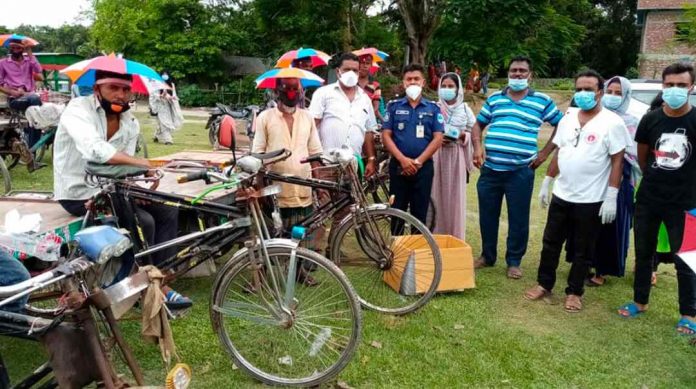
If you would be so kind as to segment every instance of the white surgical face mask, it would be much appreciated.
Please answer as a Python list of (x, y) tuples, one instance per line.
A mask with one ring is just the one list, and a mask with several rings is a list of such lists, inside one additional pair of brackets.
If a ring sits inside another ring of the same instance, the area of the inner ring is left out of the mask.
[(407, 87), (405, 92), (409, 99), (413, 100), (417, 100), (420, 95), (421, 95), (422, 91), (422, 87), (418, 85), (411, 85)]
[(358, 75), (356, 72), (352, 71), (346, 71), (348, 72), (341, 73), (339, 80), (345, 86), (349, 88), (351, 88), (357, 85), (358, 81)]

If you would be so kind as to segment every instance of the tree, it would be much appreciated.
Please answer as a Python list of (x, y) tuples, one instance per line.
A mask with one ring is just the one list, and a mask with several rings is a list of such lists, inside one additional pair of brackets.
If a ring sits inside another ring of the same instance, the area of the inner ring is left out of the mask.
[[(436, 31), (433, 42), (431, 56), (435, 56), (455, 62), (465, 68), (472, 66), (475, 61), (483, 69), (504, 69), (505, 64), (514, 56), (522, 54), (530, 56), (534, 63), (535, 72), (540, 75), (568, 75), (575, 71), (581, 63), (576, 53), (585, 33), (584, 27), (575, 22), (569, 15), (557, 11), (550, 1), (528, 0), (509, 1), (505, 0), (449, 0), (442, 11), (443, 17), (440, 28)], [(574, 3), (588, 3), (582, 0)]]
[(446, 3), (446, 0), (396, 0), (395, 2), (403, 19), (407, 34), (410, 51), (410, 61), (414, 63), (424, 64), (428, 53), (428, 48), (432, 37), (439, 25), (442, 11)]
[[(592, 2), (594, 12), (578, 22), (583, 22), (587, 30), (587, 34), (579, 51), (586, 65), (607, 77), (618, 75), (625, 75), (630, 68), (636, 65), (640, 43), (640, 32), (636, 24), (637, 0), (593, 0)], [(693, 22), (696, 23), (696, 17)]]

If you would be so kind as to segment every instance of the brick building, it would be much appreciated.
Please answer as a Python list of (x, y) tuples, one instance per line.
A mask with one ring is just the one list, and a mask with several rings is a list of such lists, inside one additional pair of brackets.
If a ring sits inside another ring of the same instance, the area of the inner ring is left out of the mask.
[(696, 0), (638, 0), (637, 8), (638, 12), (638, 23), (641, 30), (641, 44), (639, 60), (639, 70), (641, 78), (660, 78), (662, 69), (670, 63), (681, 61), (696, 62), (696, 48), (690, 48), (679, 41), (680, 24), (684, 22), (682, 16), (686, 4), (692, 4), (696, 6)]

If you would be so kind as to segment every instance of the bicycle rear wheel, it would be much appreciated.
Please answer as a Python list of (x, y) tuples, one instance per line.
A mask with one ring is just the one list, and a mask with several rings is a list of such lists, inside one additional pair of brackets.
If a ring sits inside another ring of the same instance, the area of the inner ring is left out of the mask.
[(425, 305), (435, 293), (440, 280), (442, 268), (440, 252), (434, 238), (426, 226), (413, 216), (398, 209), (373, 207), (367, 209), (339, 227), (330, 242), (330, 258), (341, 267), (357, 292), (362, 306), (384, 313), (401, 315), (413, 312)]
[(2, 175), (2, 186), (0, 187), (2, 191), (0, 195), (5, 195), (11, 191), (11, 179), (9, 171), (3, 159), (0, 159), (0, 175)]
[[(296, 249), (297, 267), (311, 271), (311, 275), (319, 284), (312, 287), (293, 282), (288, 286), (288, 270), (292, 250), (286, 247), (268, 247), (271, 268), (251, 260), (248, 250), (234, 257), (218, 274), (214, 284), (210, 310), (213, 327), (223, 347), (238, 367), (265, 384), (293, 386), (317, 386), (336, 376), (350, 361), (359, 342), (361, 327), (361, 314), (359, 302), (350, 284), (338, 267), (317, 253), (300, 248)], [(286, 292), (294, 288), (293, 301), (287, 311), (283, 311), (277, 300), (284, 300)], [(278, 281), (280, 298), (274, 291), (271, 280), (274, 275)]]

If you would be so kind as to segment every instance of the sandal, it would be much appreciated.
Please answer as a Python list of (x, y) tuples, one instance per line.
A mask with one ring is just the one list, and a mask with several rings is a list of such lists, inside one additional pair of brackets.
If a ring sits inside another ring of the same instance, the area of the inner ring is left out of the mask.
[(165, 303), (167, 307), (171, 310), (177, 310), (189, 308), (194, 304), (191, 299), (180, 294), (173, 290), (171, 290), (165, 294)]
[(543, 299), (552, 295), (552, 292), (547, 290), (541, 286), (537, 285), (531, 289), (527, 290), (524, 295), (524, 298), (531, 301), (535, 301), (538, 300)]
[(522, 272), (520, 268), (518, 267), (512, 266), (508, 268), (507, 274), (507, 278), (516, 280), (522, 278)]
[(624, 305), (620, 307), (617, 311), (620, 316), (624, 318), (634, 318), (641, 314), (645, 313), (646, 309), (641, 310), (636, 303), (632, 302)]
[(679, 322), (677, 323), (676, 328), (677, 332), (681, 335), (686, 336), (692, 336), (696, 335), (696, 323), (692, 320), (685, 318), (681, 318)]
[(566, 312), (571, 313), (577, 313), (581, 311), (583, 307), (582, 298), (581, 296), (573, 295), (572, 294), (566, 296), (564, 308)]
[[(606, 279), (600, 277), (595, 275), (585, 280), (585, 285), (589, 287), (597, 287), (604, 286), (606, 282)], [(598, 281), (600, 279), (603, 281)]]

